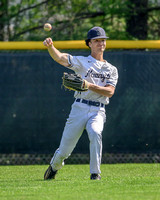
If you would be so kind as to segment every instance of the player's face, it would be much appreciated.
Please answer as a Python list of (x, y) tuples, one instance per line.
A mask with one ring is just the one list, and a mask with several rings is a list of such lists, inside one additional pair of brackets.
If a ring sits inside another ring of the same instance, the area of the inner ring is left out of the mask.
[(102, 39), (104, 38), (100, 39), (91, 39), (90, 43), (89, 43), (91, 50), (93, 50), (96, 51), (94, 50), (101, 51), (103, 52), (105, 50), (106, 46), (106, 39)]

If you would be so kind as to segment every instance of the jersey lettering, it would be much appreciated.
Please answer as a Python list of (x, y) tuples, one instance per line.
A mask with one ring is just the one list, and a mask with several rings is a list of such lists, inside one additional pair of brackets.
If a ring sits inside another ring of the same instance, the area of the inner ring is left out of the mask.
[(90, 70), (88, 70), (87, 75), (86, 73), (85, 77), (91, 76), (89, 77), (96, 78), (100, 78), (103, 83), (106, 77), (107, 80), (108, 79), (110, 78), (110, 74), (105, 75), (101, 73), (94, 73), (92, 69)]

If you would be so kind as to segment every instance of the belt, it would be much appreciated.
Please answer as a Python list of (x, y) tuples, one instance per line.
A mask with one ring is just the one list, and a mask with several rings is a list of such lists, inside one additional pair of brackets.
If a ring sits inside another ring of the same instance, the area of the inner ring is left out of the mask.
[(78, 98), (77, 100), (76, 98), (76, 102), (80, 102), (88, 105), (99, 107), (104, 107), (106, 106), (102, 103), (89, 100), (82, 99)]

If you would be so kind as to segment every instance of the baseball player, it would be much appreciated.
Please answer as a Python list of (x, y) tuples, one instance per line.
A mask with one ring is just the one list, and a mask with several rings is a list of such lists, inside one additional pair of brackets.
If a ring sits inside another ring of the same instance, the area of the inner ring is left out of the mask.
[(91, 53), (88, 57), (80, 56), (73, 56), (66, 53), (62, 53), (54, 47), (53, 43), (51, 38), (46, 38), (43, 43), (48, 49), (50, 55), (55, 61), (64, 66), (72, 70), (77, 74), (81, 75), (87, 84), (88, 90), (84, 92), (78, 92), (76, 91), (74, 95), (75, 99), (70, 113), (66, 123), (64, 129), (59, 148), (55, 152), (49, 166), (44, 175), (44, 180), (54, 179), (57, 171), (61, 169), (64, 164), (64, 160), (68, 158), (71, 154), (84, 130), (85, 128), (89, 136), (90, 148), (90, 180), (101, 180), (101, 175), (100, 177), (101, 172), (100, 168), (102, 153), (102, 133), (105, 121), (106, 121), (105, 106), (109, 103), (109, 99), (113, 96), (117, 82), (118, 78), (118, 73), (116, 67), (112, 65), (103, 59), (103, 54), (105, 50), (106, 46), (106, 39), (108, 38), (103, 28), (99, 27), (94, 27), (88, 31), (87, 37), (86, 44), (90, 49)]

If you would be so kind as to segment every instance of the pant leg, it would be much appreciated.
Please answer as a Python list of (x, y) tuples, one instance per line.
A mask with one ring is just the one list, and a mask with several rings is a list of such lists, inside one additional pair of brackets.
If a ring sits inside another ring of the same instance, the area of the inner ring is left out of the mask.
[(75, 103), (72, 105), (72, 109), (68, 119), (67, 120), (63, 133), (59, 148), (56, 151), (50, 163), (52, 167), (54, 170), (58, 170), (61, 169), (64, 164), (64, 159), (68, 158), (75, 147), (80, 137), (81, 136), (86, 125), (87, 117), (86, 113), (86, 109), (81, 108), (79, 104)]
[(99, 174), (101, 173), (100, 168), (101, 161), (102, 155), (102, 133), (106, 117), (105, 114), (105, 112), (101, 111), (98, 112), (93, 114), (88, 121), (87, 124), (86, 128), (90, 142), (90, 173), (92, 174), (94, 173)]

